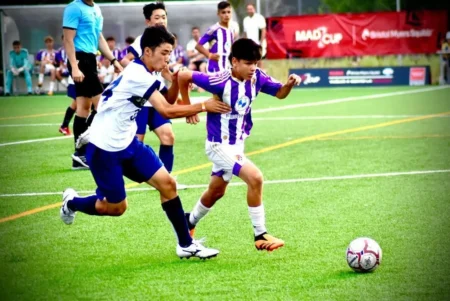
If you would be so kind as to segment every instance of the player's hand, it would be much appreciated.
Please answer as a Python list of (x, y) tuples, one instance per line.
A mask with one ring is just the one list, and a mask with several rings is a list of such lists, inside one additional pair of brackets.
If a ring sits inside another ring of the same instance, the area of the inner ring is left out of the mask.
[(294, 85), (298, 85), (297, 86), (301, 83), (302, 79), (301, 77), (295, 74), (291, 74), (291, 76), (290, 74), (288, 80), (286, 84), (289, 86), (293, 87)]
[(216, 53), (210, 53), (209, 55), (209, 59), (216, 61), (219, 61), (220, 59), (220, 55)]
[(113, 63), (115, 69), (115, 73), (119, 73), (123, 71), (123, 67), (122, 66), (118, 60), (114, 61), (114, 65)]
[(189, 125), (190, 124), (194, 125), (200, 122), (200, 118), (199, 118), (198, 114), (192, 116), (186, 117), (186, 121)]
[(205, 106), (207, 112), (214, 113), (218, 113), (223, 114), (228, 113), (231, 111), (231, 107), (223, 102), (214, 98), (211, 98), (204, 102)]
[(19, 74), (18, 70), (15, 68), (11, 68), (12, 73), (16, 76), (20, 75)]
[(72, 71), (72, 78), (74, 81), (75, 82), (81, 82), (83, 81), (85, 77), (83, 73), (77, 68), (74, 68)]

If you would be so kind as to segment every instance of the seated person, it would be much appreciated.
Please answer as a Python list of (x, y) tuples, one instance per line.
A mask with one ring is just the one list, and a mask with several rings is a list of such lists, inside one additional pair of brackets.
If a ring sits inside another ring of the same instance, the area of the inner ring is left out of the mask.
[(176, 34), (172, 34), (175, 38), (175, 43), (174, 48), (171, 54), (169, 64), (169, 69), (173, 72), (184, 66), (185, 58), (184, 50), (182, 46), (178, 44), (178, 39)]
[(20, 41), (14, 41), (12, 45), (13, 45), (13, 50), (9, 54), (10, 69), (7, 72), (5, 94), (7, 96), (11, 95), (11, 90), (13, 78), (22, 74), (24, 76), (27, 88), (28, 95), (32, 95), (32, 84), (30, 66), (31, 68), (28, 58), (28, 50), (21, 47)]
[[(68, 83), (66, 79), (70, 75), (68, 70), (67, 63), (68, 57), (67, 59), (67, 54), (64, 48), (65, 47), (61, 47), (57, 50), (55, 59), (57, 67), (56, 70), (56, 78), (63, 86), (67, 88), (69, 84)], [(61, 38), (63, 42), (64, 36), (62, 34)]]
[(49, 86), (48, 95), (53, 95), (54, 85), (55, 87), (56, 71), (56, 52), (54, 49), (54, 39), (50, 36), (46, 36), (44, 40), (46, 48), (38, 52), (36, 56), (36, 65), (40, 66), (39, 72), (38, 85), (36, 89), (36, 93), (40, 94), (44, 79), (44, 75), (50, 75), (51, 81)]
[(115, 69), (114, 67), (108, 59), (104, 58), (103, 58), (101, 62), (102, 64), (98, 71), (98, 76), (102, 84), (104, 89), (115, 79)]

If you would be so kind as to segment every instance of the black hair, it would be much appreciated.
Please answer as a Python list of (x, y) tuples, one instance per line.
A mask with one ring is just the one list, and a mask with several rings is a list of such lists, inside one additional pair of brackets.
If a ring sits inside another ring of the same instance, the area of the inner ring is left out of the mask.
[(106, 41), (115, 41), (115, 38), (111, 36), (110, 36), (106, 38)]
[(231, 49), (231, 53), (229, 59), (231, 63), (233, 57), (238, 60), (257, 61), (261, 60), (262, 56), (262, 47), (251, 39), (241, 38), (233, 43)]
[(130, 44), (134, 43), (135, 39), (134, 37), (130, 36), (126, 38), (125, 41), (126, 43)]
[(12, 45), (15, 46), (20, 46), (21, 44), (22, 43), (18, 40), (14, 40), (16, 41), (13, 41)]
[(154, 51), (157, 47), (164, 43), (168, 43), (174, 46), (175, 42), (174, 36), (167, 30), (165, 26), (161, 25), (157, 25), (146, 28), (141, 38), (140, 45), (143, 53), (145, 47), (148, 47)]
[(143, 13), (145, 17), (145, 19), (150, 20), (153, 12), (154, 10), (161, 9), (165, 11), (167, 16), (167, 12), (164, 3), (160, 2), (155, 2), (157, 3), (152, 3), (148, 4), (143, 7)]
[(218, 6), (218, 10), (221, 10), (232, 6), (231, 5), (228, 1), (222, 1), (220, 2), (219, 2)]

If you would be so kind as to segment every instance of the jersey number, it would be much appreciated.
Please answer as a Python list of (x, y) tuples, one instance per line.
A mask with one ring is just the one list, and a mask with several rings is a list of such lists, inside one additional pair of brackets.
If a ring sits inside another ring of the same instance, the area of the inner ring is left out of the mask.
[(121, 75), (109, 85), (108, 86), (103, 92), (102, 95), (104, 96), (103, 101), (104, 102), (108, 101), (108, 99), (112, 96), (113, 92), (113, 89), (118, 86), (123, 77), (122, 75)]

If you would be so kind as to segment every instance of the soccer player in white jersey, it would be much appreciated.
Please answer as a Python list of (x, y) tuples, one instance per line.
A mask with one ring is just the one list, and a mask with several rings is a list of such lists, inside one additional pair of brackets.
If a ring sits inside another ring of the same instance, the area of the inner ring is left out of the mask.
[[(146, 107), (141, 110), (136, 118), (138, 128), (136, 133), (139, 140), (144, 141), (147, 125), (150, 131), (153, 131), (160, 141), (159, 156), (167, 170), (171, 173), (174, 165), (174, 151), (175, 137), (172, 126), (171, 121), (160, 115), (153, 107)], [(167, 13), (164, 4), (160, 2), (146, 4), (143, 9), (146, 24), (148, 27), (158, 25), (162, 25), (167, 27)], [(128, 49), (128, 55), (120, 62), (124, 67), (134, 58), (138, 58), (142, 55), (142, 51), (140, 47), (140, 42), (141, 36), (138, 36), (133, 43)], [(174, 81), (168, 69), (163, 71), (158, 75), (173, 83), (165, 95), (166, 99), (176, 101), (179, 93), (178, 84)], [(177, 184), (179, 189), (185, 189), (186, 185)]]
[(166, 67), (174, 44), (174, 36), (168, 32), (164, 26), (148, 27), (142, 36), (141, 43), (143, 54), (141, 58), (136, 58), (102, 94), (98, 107), (98, 112), (91, 126), (90, 142), (87, 146), (86, 156), (94, 179), (97, 185), (96, 194), (82, 198), (71, 188), (66, 189), (63, 194), (63, 203), (59, 214), (65, 224), (73, 224), (76, 210), (91, 215), (101, 215), (118, 216), (123, 214), (127, 207), (127, 202), (123, 176), (137, 182), (145, 182), (159, 190), (162, 206), (172, 224), (178, 238), (176, 252), (179, 257), (192, 257), (209, 258), (217, 255), (219, 251), (206, 248), (191, 238), (180, 199), (177, 193), (175, 181), (169, 174), (154, 151), (136, 139), (136, 127), (135, 117), (147, 101), (166, 118), (177, 118), (189, 116), (203, 111), (225, 113), (230, 111), (230, 107), (222, 102), (212, 99), (201, 104), (182, 106), (172, 106), (167, 102), (159, 91), (165, 87), (152, 73)]
[(257, 166), (246, 158), (244, 152), (244, 141), (249, 135), (253, 124), (251, 117), (251, 105), (260, 91), (280, 99), (287, 97), (294, 86), (300, 84), (301, 78), (294, 74), (290, 75), (286, 83), (282, 84), (272, 78), (256, 67), (261, 57), (261, 47), (250, 39), (239, 39), (232, 45), (231, 62), (232, 66), (231, 70), (208, 75), (197, 72), (187, 71), (180, 72), (179, 77), (180, 90), (184, 103), (190, 103), (188, 91), (188, 85), (192, 83), (219, 97), (223, 102), (229, 104), (232, 109), (231, 113), (221, 114), (207, 113), (207, 128), (206, 153), (209, 159), (213, 164), (211, 177), (209, 186), (191, 212), (187, 217), (192, 236), (195, 227), (202, 217), (206, 215), (214, 204), (223, 196), (233, 175), (241, 178), (248, 186), (247, 200), (249, 213), (254, 230), (255, 240), (255, 247), (259, 250), (271, 251), (283, 246), (285, 242), (268, 234), (265, 224), (265, 213), (262, 200), (263, 182), (263, 175)]

